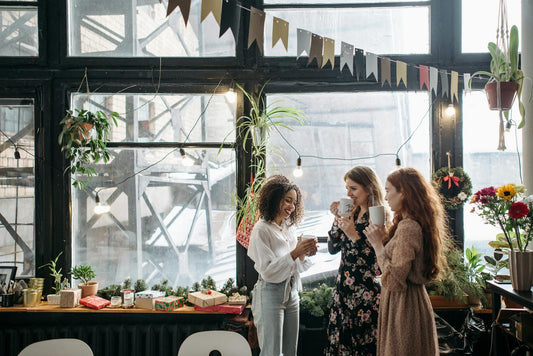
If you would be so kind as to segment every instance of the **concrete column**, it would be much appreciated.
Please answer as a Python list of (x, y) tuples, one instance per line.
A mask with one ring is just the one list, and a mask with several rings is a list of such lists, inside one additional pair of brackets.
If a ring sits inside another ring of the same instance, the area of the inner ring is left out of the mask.
[(524, 87), (522, 94), (522, 101), (524, 105), (526, 113), (526, 126), (522, 129), (523, 153), (522, 165), (524, 182), (528, 194), (533, 194), (533, 100), (529, 102), (533, 83), (533, 0), (522, 0), (521, 21), (521, 31), (520, 35), (522, 56), (521, 59), (521, 66), (525, 76)]

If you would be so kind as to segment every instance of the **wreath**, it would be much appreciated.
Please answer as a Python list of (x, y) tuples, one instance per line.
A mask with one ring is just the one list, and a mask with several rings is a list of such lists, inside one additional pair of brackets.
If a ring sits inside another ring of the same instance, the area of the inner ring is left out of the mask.
[(434, 186), (437, 190), (446, 209), (451, 210), (456, 210), (463, 206), (463, 205), (472, 194), (472, 183), (467, 173), (460, 167), (451, 168), (447, 167), (442, 167), (434, 173), (432, 178)]

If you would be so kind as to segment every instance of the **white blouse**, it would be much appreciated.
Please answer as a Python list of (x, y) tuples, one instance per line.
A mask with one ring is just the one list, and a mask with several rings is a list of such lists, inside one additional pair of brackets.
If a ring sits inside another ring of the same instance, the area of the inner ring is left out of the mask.
[(299, 291), (301, 287), (300, 273), (310, 268), (312, 263), (307, 256), (302, 262), (298, 257), (294, 261), (289, 253), (295, 248), (297, 242), (297, 238), (294, 233), (294, 229), (288, 226), (283, 222), (281, 227), (274, 222), (268, 222), (261, 218), (255, 224), (251, 234), (248, 252), (248, 256), (255, 262), (254, 267), (264, 281), (272, 283), (278, 283), (285, 282), (285, 301), (288, 300), (290, 292), (290, 280), (292, 275)]

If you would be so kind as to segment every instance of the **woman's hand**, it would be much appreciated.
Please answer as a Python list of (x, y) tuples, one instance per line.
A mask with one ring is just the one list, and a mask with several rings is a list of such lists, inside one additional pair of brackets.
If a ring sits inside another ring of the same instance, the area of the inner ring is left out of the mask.
[(302, 240), (300, 235), (298, 242), (295, 248), (291, 252), (291, 257), (295, 260), (296, 258), (300, 258), (300, 260), (304, 260), (306, 256), (312, 256), (316, 254), (318, 248), (317, 243), (318, 242), (316, 238), (310, 238)]
[(354, 217), (351, 215), (346, 216), (342, 215), (338, 215), (337, 219), (337, 223), (347, 237), (354, 242), (360, 239), (359, 233), (357, 232), (355, 228)]
[(330, 205), (330, 212), (337, 218), (339, 217), (338, 210), (340, 202), (338, 201), (333, 201)]
[(380, 225), (370, 224), (364, 230), (365, 235), (375, 250), (376, 254), (382, 250), (384, 246), (383, 242), (386, 236), (386, 230), (384, 225)]

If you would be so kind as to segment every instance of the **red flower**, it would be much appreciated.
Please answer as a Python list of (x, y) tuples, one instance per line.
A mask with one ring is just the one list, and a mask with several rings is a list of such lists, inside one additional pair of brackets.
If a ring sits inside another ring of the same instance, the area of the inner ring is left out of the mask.
[(474, 196), (475, 202), (480, 202), (483, 204), (487, 204), (491, 197), (494, 197), (496, 194), (496, 189), (492, 186), (490, 186), (482, 189), (475, 193)]
[(514, 219), (519, 219), (525, 217), (530, 211), (525, 203), (517, 202), (516, 203), (512, 203), (512, 205), (508, 212), (509, 212), (509, 216)]

